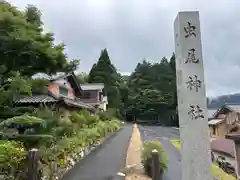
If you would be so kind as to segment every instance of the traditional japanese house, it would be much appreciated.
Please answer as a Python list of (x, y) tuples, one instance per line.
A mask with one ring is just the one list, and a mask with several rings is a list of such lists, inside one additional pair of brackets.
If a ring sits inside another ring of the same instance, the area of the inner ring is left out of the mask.
[(225, 139), (225, 136), (228, 134), (235, 132), (240, 132), (240, 105), (238, 104), (226, 104), (221, 108), (216, 111), (211, 119), (210, 118), (208, 122), (209, 126), (210, 136), (211, 138), (220, 139)]
[(103, 93), (104, 85), (103, 83), (91, 83), (89, 84), (80, 84), (80, 86), (82, 90), (81, 100), (86, 103), (89, 104), (90, 104), (101, 111), (106, 111), (108, 102), (107, 97), (106, 95), (105, 97)]
[(82, 90), (80, 86), (78, 84), (75, 77), (74, 73), (50, 80), (49, 84), (47, 84), (48, 93), (34, 93), (34, 91), (32, 96), (24, 96), (19, 99), (15, 101), (15, 106), (30, 106), (37, 107), (42, 104), (49, 106), (53, 106), (56, 110), (63, 114), (63, 117), (69, 115), (69, 111), (85, 109), (89, 111), (94, 113), (96, 110), (91, 104), (86, 103), (81, 100)]

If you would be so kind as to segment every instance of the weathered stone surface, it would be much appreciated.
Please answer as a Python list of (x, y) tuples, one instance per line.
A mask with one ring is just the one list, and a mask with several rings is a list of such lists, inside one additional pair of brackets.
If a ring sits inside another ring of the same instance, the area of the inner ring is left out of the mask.
[(178, 95), (178, 106), (179, 118), (182, 159), (182, 180), (212, 180), (211, 167), (210, 148), (209, 141), (208, 126), (205, 85), (204, 76), (201, 40), (199, 13), (197, 12), (180, 12), (177, 17), (174, 23), (175, 50), (176, 56), (177, 91)]

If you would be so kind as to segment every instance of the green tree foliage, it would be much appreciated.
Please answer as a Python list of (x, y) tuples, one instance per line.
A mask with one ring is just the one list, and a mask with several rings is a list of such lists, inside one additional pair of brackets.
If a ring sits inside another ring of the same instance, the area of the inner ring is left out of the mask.
[(41, 78), (38, 78), (34, 79), (29, 79), (29, 85), (30, 83), (32, 93), (47, 93), (48, 91), (47, 85), (49, 84), (49, 80), (47, 79)]
[(105, 87), (104, 89), (104, 93), (108, 96), (108, 107), (113, 108), (118, 108), (122, 107), (121, 99), (120, 86), (123, 81), (122, 80), (121, 76), (117, 72), (116, 68), (115, 67), (111, 62), (107, 49), (101, 50), (101, 54), (99, 59), (97, 63), (93, 65), (92, 69), (90, 70), (89, 77), (89, 83), (104, 83)]
[(25, 11), (21, 11), (19, 10), (6, 1), (0, 1), (0, 8), (0, 62), (0, 119), (9, 117), (9, 114), (13, 116), (18, 114), (14, 108), (12, 102), (22, 93), (26, 93), (30, 94), (31, 90), (35, 92), (48, 92), (44, 84), (46, 84), (45, 80), (29, 80), (33, 74), (42, 73), (52, 75), (58, 72), (69, 72), (75, 70), (80, 61), (76, 60), (68, 61), (66, 56), (64, 53), (64, 44), (54, 44), (54, 37), (52, 33), (43, 33), (43, 23), (41, 20), (41, 13), (36, 6), (28, 5)]
[(43, 24), (42, 20), (41, 22), (41, 17), (42, 13), (41, 12), (37, 7), (32, 5), (28, 5), (26, 8), (25, 13), (24, 11), (26, 18), (27, 22), (32, 24), (39, 28), (39, 30), (42, 30), (41, 27)]
[(35, 74), (40, 72), (42, 73), (53, 74), (59, 71), (64, 71), (75, 70), (76, 66), (78, 65), (78, 61), (74, 60), (75, 61), (68, 62), (66, 57), (64, 53), (64, 45), (60, 44), (54, 45), (54, 38), (52, 33), (44, 33), (41, 27), (42, 24), (41, 19), (41, 14), (37, 8), (29, 5), (24, 12), (18, 10), (10, 4), (3, 0), (0, 4), (0, 47), (0, 56), (1, 60), (0, 63), (0, 67), (1, 73), (4, 77), (12, 71), (19, 71), (21, 75), (31, 76)]
[(133, 114), (139, 118), (146, 119), (161, 119), (162, 123), (174, 123), (169, 121), (171, 120), (171, 116), (175, 115), (176, 105), (175, 95), (176, 91), (175, 63), (175, 56), (174, 53), (169, 62), (164, 56), (160, 63), (151, 64), (145, 60), (138, 64), (134, 71), (129, 78), (127, 85), (128, 85), (128, 99), (126, 105), (125, 105), (127, 113)]
[(13, 100), (18, 98), (21, 94), (22, 93), (26, 93), (30, 95), (31, 95), (31, 92), (30, 85), (27, 79), (22, 77), (18, 75), (15, 76), (10, 78), (9, 78), (7, 82), (6, 82), (0, 86), (0, 119), (2, 118), (6, 118), (10, 116), (13, 116), (17, 114), (17, 109), (14, 109), (13, 106)]
[(89, 77), (87, 73), (81, 72), (83, 73), (80, 73), (76, 75), (78, 83), (82, 84), (87, 83), (88, 83), (88, 77)]

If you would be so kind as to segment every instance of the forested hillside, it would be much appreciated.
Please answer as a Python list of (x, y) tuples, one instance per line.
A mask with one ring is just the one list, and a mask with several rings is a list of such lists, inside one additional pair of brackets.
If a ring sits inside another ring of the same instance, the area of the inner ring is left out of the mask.
[(219, 108), (225, 104), (240, 104), (240, 94), (236, 93), (236, 94), (223, 95), (212, 99), (208, 99), (208, 108), (215, 108), (213, 109)]
[[(178, 125), (176, 113), (177, 105), (176, 83), (175, 64), (175, 55), (173, 54), (170, 59), (162, 58), (159, 62), (153, 63), (147, 62), (145, 59), (137, 64), (135, 69), (129, 77), (125, 75), (121, 76), (117, 71), (115, 66), (112, 64), (110, 55), (108, 53), (107, 49), (103, 49), (98, 60), (93, 66), (88, 76), (82, 73), (78, 75), (82, 82), (87, 82), (91, 83), (96, 82), (102, 82), (106, 85), (105, 94), (108, 95), (109, 103), (108, 107), (117, 110), (119, 114), (123, 117), (127, 114), (134, 115), (138, 119), (153, 121), (157, 120), (159, 123), (167, 125)], [(232, 95), (227, 95), (207, 100), (208, 104), (208, 108), (218, 108), (227, 103), (240, 103), (240, 94), (234, 94)]]
[[(174, 53), (169, 60), (164, 57), (156, 63), (152, 64), (144, 60), (136, 65), (134, 72), (132, 72), (130, 76), (122, 76), (117, 72), (116, 67), (112, 64), (110, 56), (105, 48), (101, 53), (98, 61), (93, 66), (88, 75), (87, 82), (92, 83), (104, 83), (105, 85), (104, 93), (108, 96), (108, 102), (109, 100), (108, 108), (115, 109), (123, 116), (130, 114), (135, 116), (139, 119), (152, 120), (158, 120), (165, 124), (173, 123), (176, 124), (176, 109), (177, 103), (176, 94), (175, 61), (175, 57)], [(84, 80), (82, 74), (79, 74), (79, 79)]]
[(127, 83), (128, 87), (128, 100), (125, 106), (127, 112), (130, 113), (135, 114), (138, 118), (143, 119), (155, 120), (157, 119), (162, 121), (164, 124), (169, 122), (163, 122), (164, 121), (168, 121), (170, 117), (174, 115), (176, 108), (177, 104), (176, 95), (175, 61), (175, 57), (174, 53), (169, 61), (164, 57), (158, 63), (152, 64), (144, 60), (143, 62), (137, 64), (135, 71), (131, 75)]

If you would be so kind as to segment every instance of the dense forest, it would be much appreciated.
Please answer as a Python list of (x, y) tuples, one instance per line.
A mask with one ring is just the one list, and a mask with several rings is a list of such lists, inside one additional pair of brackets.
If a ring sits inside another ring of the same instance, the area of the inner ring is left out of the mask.
[(176, 109), (177, 103), (176, 94), (175, 61), (175, 55), (173, 54), (169, 60), (164, 57), (156, 63), (152, 64), (144, 60), (136, 65), (134, 72), (132, 72), (130, 76), (121, 76), (121, 74), (117, 72), (116, 68), (111, 61), (111, 59), (107, 49), (103, 49), (97, 62), (92, 67), (88, 75), (82, 73), (78, 75), (78, 78), (81, 83), (85, 82), (92, 83), (104, 83), (105, 85), (104, 93), (108, 96), (108, 102), (109, 100), (108, 108), (115, 108), (121, 116), (130, 115), (134, 115), (137, 119), (153, 121), (157, 120), (165, 124), (176, 124)]

